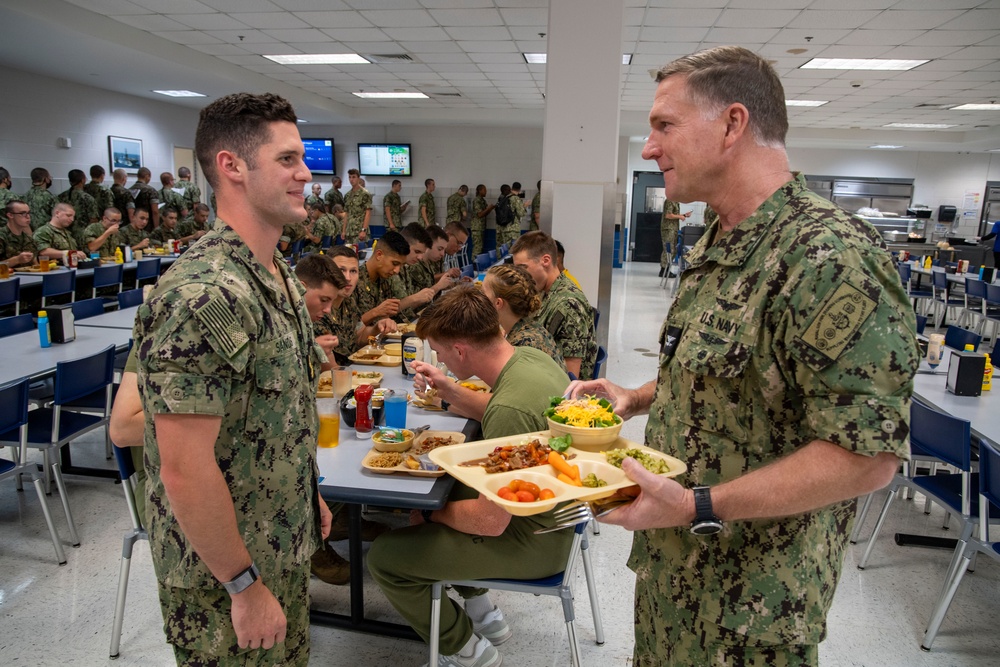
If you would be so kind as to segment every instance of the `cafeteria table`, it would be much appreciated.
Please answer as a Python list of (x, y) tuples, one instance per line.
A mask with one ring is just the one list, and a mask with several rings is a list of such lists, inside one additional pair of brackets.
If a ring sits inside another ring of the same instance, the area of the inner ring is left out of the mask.
[[(363, 575), (365, 566), (362, 550), (361, 525), (362, 504), (408, 509), (438, 509), (444, 506), (455, 480), (447, 475), (435, 478), (418, 477), (405, 474), (375, 474), (362, 468), (361, 461), (373, 446), (370, 439), (359, 440), (353, 428), (346, 427), (342, 419), (338, 446), (334, 448), (319, 448), (317, 458), (321, 476), (320, 493), (326, 501), (347, 503), (348, 519), (350, 578), (350, 613), (346, 615), (315, 609), (310, 610), (312, 624), (346, 629), (399, 638), (420, 640), (410, 626), (368, 619), (364, 615)], [(429, 424), (432, 430), (458, 431), (465, 434), (467, 440), (473, 440), (479, 434), (479, 423), (444, 412), (431, 412), (408, 405), (407, 426), (412, 427)], [(403, 377), (399, 367), (383, 367), (377, 369), (385, 374), (381, 386), (400, 391), (412, 390), (412, 380)]]
[(100, 315), (80, 320), (75, 321), (76, 329), (83, 328), (114, 329), (132, 331), (135, 318), (138, 306), (106, 312)]
[[(20, 283), (22, 288), (29, 286), (38, 285), (42, 283), (42, 273), (34, 272), (18, 272), (16, 271), (11, 274), (20, 278)], [(151, 255), (144, 258), (147, 259), (159, 257), (161, 260), (161, 269), (173, 263), (179, 255)], [(93, 268), (88, 269), (75, 269), (77, 273), (77, 278), (92, 276), (94, 272)], [(138, 263), (134, 260), (123, 264), (125, 272), (134, 272)], [(48, 272), (53, 273), (65, 272), (73, 269), (61, 267)]]

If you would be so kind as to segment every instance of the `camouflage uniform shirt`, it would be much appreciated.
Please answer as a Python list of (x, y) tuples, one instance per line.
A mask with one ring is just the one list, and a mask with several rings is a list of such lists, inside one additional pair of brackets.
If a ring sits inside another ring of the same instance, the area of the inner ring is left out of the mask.
[(10, 258), (23, 252), (29, 251), (35, 254), (38, 252), (38, 247), (31, 233), (17, 234), (13, 233), (7, 223), (0, 226), (0, 260), (5, 260)]
[(34, 232), (34, 240), (37, 246), (39, 253), (47, 249), (51, 248), (62, 251), (78, 250), (79, 246), (77, 240), (71, 232), (67, 229), (56, 228), (50, 224), (45, 224)]
[(538, 225), (535, 221), (536, 214), (540, 216), (541, 207), (540, 202), (540, 191), (534, 195), (531, 204), (531, 217), (529, 225), (529, 231), (534, 231), (539, 229)]
[[(348, 243), (356, 243), (361, 232), (364, 228), (364, 220), (366, 212), (373, 208), (371, 194), (362, 187), (356, 190), (352, 189), (346, 196), (344, 205), (347, 217), (345, 240)], [(370, 232), (365, 240), (371, 242)]]
[(122, 243), (132, 246), (137, 245), (149, 237), (144, 228), (141, 230), (136, 228), (132, 225), (126, 225), (120, 229), (119, 234)]
[(207, 221), (203, 224), (199, 224), (195, 222), (194, 218), (189, 216), (177, 224), (176, 228), (179, 238), (183, 238), (194, 234), (199, 231), (209, 231), (210, 226)]
[(472, 210), (472, 215), (470, 221), (470, 228), (473, 230), (485, 230), (486, 226), (486, 218), (488, 217), (479, 215), (489, 207), (489, 205), (485, 197), (475, 197), (473, 201)]
[(0, 211), (6, 206), (6, 204), (12, 201), (22, 201), (23, 198), (21, 196), (17, 195), (6, 188), (0, 188)]
[(110, 189), (114, 207), (118, 209), (122, 216), (122, 220), (126, 221), (131, 219), (130, 211), (135, 209), (135, 202), (132, 193), (122, 185), (113, 184)]
[(175, 191), (171, 188), (163, 187), (158, 192), (158, 201), (164, 203), (161, 209), (161, 214), (168, 210), (172, 210), (176, 211), (179, 219), (185, 217), (182, 213), (187, 207), (183, 196)]
[(325, 315), (314, 323), (314, 333), (316, 337), (323, 335), (330, 334), (337, 336), (339, 344), (334, 348), (336, 352), (348, 357), (356, 351), (356, 333), (361, 322), (361, 317), (353, 298), (345, 298), (338, 308), (331, 308), (331, 312)]
[(150, 234), (150, 239), (162, 245), (168, 241), (182, 238), (179, 233), (178, 226), (176, 226), (171, 230), (166, 227), (167, 226), (162, 224)]
[(99, 252), (100, 256), (105, 257), (114, 256), (116, 250), (118, 246), (124, 243), (119, 232), (109, 235), (97, 250), (90, 250), (88, 244), (98, 238), (105, 232), (105, 228), (102, 222), (95, 222), (86, 227), (83, 234), (84, 244), (81, 249), (89, 255), (92, 252)]
[[(800, 175), (783, 186), (733, 230), (713, 242), (720, 228), (716, 225), (693, 247), (675, 299), (661, 330), (660, 367), (646, 430), (646, 444), (687, 462), (686, 486), (720, 484), (765, 466), (816, 440), (826, 440), (864, 456), (886, 451), (908, 459), (908, 426), (912, 378), (919, 362), (914, 314), (882, 239), (870, 225), (807, 190)], [(659, 597), (651, 603), (679, 608), (699, 620), (766, 643), (815, 645), (825, 637), (825, 617), (833, 597), (854, 515), (854, 501), (844, 501), (818, 510), (784, 518), (729, 522), (722, 532), (708, 538), (695, 536), (685, 527), (635, 532), (629, 566), (637, 573), (637, 587), (652, 588)], [(657, 622), (650, 618), (638, 620), (639, 625)]]
[[(362, 266), (359, 272), (359, 281), (351, 297), (354, 301), (360, 315), (363, 315), (386, 300), (391, 298), (402, 299), (407, 296), (403, 287), (402, 281), (398, 280), (398, 276), (392, 276), (388, 278), (371, 278), (366, 267)], [(394, 318), (400, 322), (406, 316), (401, 313)]]
[(31, 227), (33, 231), (37, 230), (51, 220), (53, 208), (57, 202), (56, 197), (47, 188), (37, 185), (33, 185), (26, 194), (20, 198), (29, 206), (31, 213)]
[(320, 243), (313, 244), (307, 241), (306, 249), (311, 252), (320, 250), (322, 245), (322, 241), (324, 237), (331, 237), (331, 242), (338, 234), (338, 226), (337, 221), (331, 214), (322, 214), (313, 224), (312, 235), (320, 238)]
[[(426, 216), (429, 224), (436, 224), (436, 206), (433, 194), (425, 191), (419, 198), (418, 203), (418, 218), (420, 215), (420, 208), (426, 208)], [(423, 217), (420, 217), (419, 222), (426, 225), (428, 223), (424, 223)]]
[(73, 223), (70, 229), (78, 244), (82, 245), (84, 231), (89, 224), (99, 220), (101, 216), (98, 210), (97, 201), (81, 189), (70, 189), (57, 196), (58, 202), (70, 204), (75, 209), (75, 215)]
[[(680, 215), (680, 207), (678, 203), (668, 200), (664, 200), (663, 215), (661, 219), (661, 258), (660, 263), (661, 267), (665, 267), (670, 263), (672, 254), (676, 254), (676, 247), (678, 236), (679, 224), (681, 222), (677, 219), (669, 219), (665, 216), (669, 214)], [(671, 254), (667, 254), (666, 247), (667, 242), (671, 248)]]
[(159, 201), (159, 193), (151, 185), (138, 181), (132, 185), (129, 191), (134, 201), (134, 208), (149, 211), (151, 216), (153, 208), (158, 208)]
[(449, 196), (447, 200), (446, 223), (456, 221), (461, 223), (467, 214), (468, 209), (465, 197), (458, 192)]
[(506, 339), (512, 346), (519, 347), (525, 346), (534, 348), (543, 352), (559, 364), (565, 372), (566, 368), (563, 356), (551, 334), (529, 319), (522, 318), (516, 322), (506, 334)]
[(99, 215), (103, 216), (104, 210), (113, 206), (113, 197), (109, 189), (102, 186), (101, 184), (91, 181), (84, 185), (83, 190), (92, 197), (97, 203)]
[(408, 286), (407, 288), (411, 294), (426, 288), (432, 287), (435, 284), (434, 275), (436, 271), (433, 265), (425, 260), (420, 260), (416, 264), (403, 267), (405, 271), (405, 280)]
[(161, 458), (154, 430), (155, 414), (212, 415), (222, 420), (214, 452), (233, 500), (239, 532), (265, 583), (306, 567), (319, 542), (317, 467), (315, 462), (318, 425), (314, 398), (321, 358), (303, 300), (304, 290), (278, 255), (274, 260), (281, 274), (277, 281), (253, 255), (234, 230), (222, 225), (185, 253), (162, 277), (137, 314), (134, 336), (139, 358), (138, 384), (146, 421), (145, 460), (148, 474), (146, 523), (155, 570), (162, 586), (216, 589), (222, 588), (187, 540), (170, 508), (160, 474)]
[(340, 190), (331, 188), (324, 196), (324, 198), (328, 212), (332, 212), (333, 207), (338, 204), (345, 207), (345, 199)]
[(597, 354), (597, 347), (594, 323), (593, 310), (583, 292), (560, 273), (544, 297), (541, 308), (535, 316), (535, 323), (548, 331), (558, 346), (564, 358), (581, 358), (580, 379), (591, 379)]
[(322, 198), (315, 195), (309, 194), (305, 199), (305, 205), (307, 208), (317, 203), (322, 203)]
[(718, 222), (719, 218), (718, 215), (710, 206), (706, 205), (703, 212), (703, 220), (705, 225), (708, 226), (712, 225)]
[(391, 214), (393, 223), (397, 232), (402, 226), (402, 206), (401, 199), (398, 193), (390, 191), (383, 198), (383, 220), (386, 227), (390, 229), (388, 216), (384, 213), (387, 208)]
[(201, 192), (199, 187), (190, 181), (184, 180), (177, 180), (174, 187), (184, 190), (182, 197), (184, 201), (184, 207), (188, 210), (189, 214), (193, 211), (194, 205), (200, 203)]

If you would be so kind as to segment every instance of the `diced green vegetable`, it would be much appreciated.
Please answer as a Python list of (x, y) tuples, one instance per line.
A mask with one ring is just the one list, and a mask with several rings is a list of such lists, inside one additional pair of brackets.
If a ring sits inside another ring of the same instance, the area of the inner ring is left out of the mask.
[(597, 488), (607, 486), (607, 482), (604, 480), (597, 477), (595, 473), (591, 473), (586, 475), (582, 481), (582, 486), (590, 488)]
[(644, 451), (636, 448), (620, 449), (610, 450), (605, 452), (606, 459), (608, 463), (616, 467), (621, 468), (623, 459), (630, 456), (641, 464), (649, 471), (655, 474), (663, 474), (671, 471), (667, 462)]

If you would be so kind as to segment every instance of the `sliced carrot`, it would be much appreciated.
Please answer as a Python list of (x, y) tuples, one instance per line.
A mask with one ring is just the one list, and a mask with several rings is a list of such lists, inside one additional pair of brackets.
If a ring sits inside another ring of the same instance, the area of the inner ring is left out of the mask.
[(560, 472), (557, 477), (558, 480), (570, 485), (577, 486), (582, 486), (582, 482), (578, 479), (575, 479), (564, 473)]
[[(549, 453), (548, 462), (555, 468), (557, 472), (565, 475), (570, 478), (574, 478), (574, 469), (577, 466), (570, 466), (563, 457), (562, 455), (557, 452), (553, 451)], [(577, 479), (579, 476), (579, 472), (577, 467), (576, 475)]]

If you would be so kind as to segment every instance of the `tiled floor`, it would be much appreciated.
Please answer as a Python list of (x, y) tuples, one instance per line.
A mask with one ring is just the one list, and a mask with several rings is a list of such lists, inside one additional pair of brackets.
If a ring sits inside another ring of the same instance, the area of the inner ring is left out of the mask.
[[(118, 665), (155, 666), (172, 664), (172, 655), (163, 640), (148, 547), (139, 543), (134, 557), (120, 659), (111, 662), (107, 656), (122, 536), (128, 524), (121, 487), (108, 482), (69, 478), (69, 490), (83, 542), (78, 550), (67, 547), (68, 565), (58, 567), (34, 493), (16, 493), (13, 484), (3, 484), (0, 495), (0, 665)], [(948, 552), (895, 546), (890, 536), (897, 531), (941, 534), (942, 513), (936, 509), (929, 518), (921, 512), (922, 501), (895, 506), (865, 572), (855, 567), (875, 517), (871, 515), (861, 544), (850, 548), (829, 621), (829, 636), (819, 649), (824, 666), (984, 666), (997, 664), (1000, 573), (997, 563), (981, 558), (976, 573), (966, 578), (931, 654), (919, 651), (918, 643), (950, 556)], [(667, 304), (653, 264), (633, 264), (615, 272), (607, 374), (615, 382), (634, 386), (654, 377), (655, 357), (650, 357)], [(607, 525), (591, 540), (607, 640), (605, 646), (596, 646), (581, 570), (577, 587), (577, 626), (584, 664), (592, 666), (630, 665), (632, 638), (632, 575), (624, 565), (629, 547), (628, 534)], [(515, 636), (501, 648), (507, 665), (547, 666), (568, 664), (568, 649), (557, 600), (497, 592), (494, 596), (510, 621)], [(312, 664), (333, 666), (382, 665), (417, 666), (427, 661), (423, 644), (315, 627), (312, 633)], [(347, 590), (313, 582), (313, 603), (335, 611), (347, 611)], [(371, 617), (399, 620), (369, 580), (366, 592)], [(75, 446), (80, 461), (104, 465), (102, 437)], [(627, 423), (622, 435), (642, 440), (644, 418)], [(64, 527), (56, 498), (50, 498), (58, 526)]]

